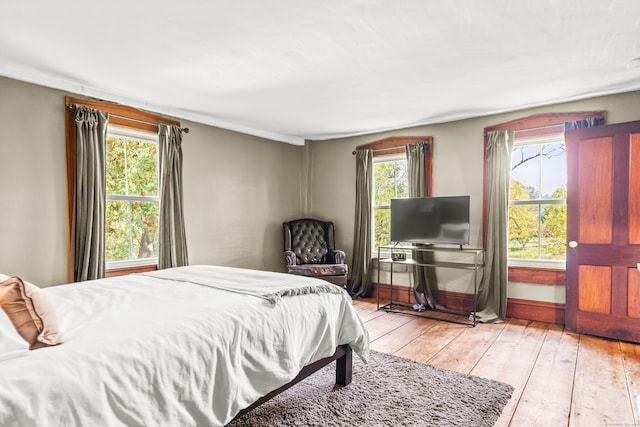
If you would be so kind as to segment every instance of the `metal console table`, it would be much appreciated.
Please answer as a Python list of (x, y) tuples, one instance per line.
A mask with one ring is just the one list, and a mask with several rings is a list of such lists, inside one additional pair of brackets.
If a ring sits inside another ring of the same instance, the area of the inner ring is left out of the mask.
[[(380, 286), (377, 287), (377, 309), (390, 312), (414, 315), (463, 324), (475, 327), (477, 323), (477, 302), (479, 271), (484, 269), (484, 250), (476, 248), (453, 247), (416, 246), (384, 245), (378, 248), (377, 284), (380, 284), (380, 265), (387, 262), (390, 266), (390, 278), (389, 282), (390, 292), (388, 304), (381, 305), (380, 296)], [(442, 309), (429, 309), (425, 311), (412, 311), (412, 306), (405, 303), (393, 301), (393, 267), (396, 263), (409, 266), (418, 266), (470, 270), (474, 286), (473, 299), (473, 306), (471, 312), (461, 312), (456, 310)], [(444, 253), (457, 255), (462, 254), (468, 258), (473, 257), (473, 262), (444, 261), (418, 262), (412, 259), (406, 258), (406, 253), (411, 251), (420, 251), (438, 253)], [(465, 316), (470, 322), (454, 320), (450, 318), (430, 315), (430, 313), (442, 313), (459, 316)], [(405, 253), (405, 259), (394, 259), (393, 254)], [(382, 251), (391, 253), (393, 258), (382, 258)], [(396, 307), (405, 309), (399, 311)]]

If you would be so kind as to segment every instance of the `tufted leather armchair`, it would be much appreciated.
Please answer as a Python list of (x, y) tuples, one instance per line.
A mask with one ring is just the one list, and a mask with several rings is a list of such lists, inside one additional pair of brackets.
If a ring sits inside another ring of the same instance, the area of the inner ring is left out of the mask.
[(307, 218), (283, 222), (285, 259), (288, 273), (319, 278), (344, 287), (347, 285), (347, 278), (348, 268), (345, 262), (345, 252), (335, 249), (334, 236), (334, 223)]

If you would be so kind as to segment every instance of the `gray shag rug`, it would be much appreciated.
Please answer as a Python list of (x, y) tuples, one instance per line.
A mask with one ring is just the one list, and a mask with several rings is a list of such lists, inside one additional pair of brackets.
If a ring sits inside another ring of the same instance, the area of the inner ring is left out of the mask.
[(335, 363), (331, 364), (229, 425), (234, 427), (311, 426), (475, 426), (493, 426), (513, 393), (513, 386), (492, 380), (461, 374), (381, 353), (372, 350), (369, 363), (365, 365), (354, 353), (353, 360), (353, 382), (345, 387), (335, 386)]

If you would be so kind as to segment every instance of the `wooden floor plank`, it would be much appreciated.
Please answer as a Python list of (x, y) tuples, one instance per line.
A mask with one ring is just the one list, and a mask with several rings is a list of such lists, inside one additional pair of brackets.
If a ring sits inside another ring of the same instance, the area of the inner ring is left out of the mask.
[(627, 386), (629, 390), (629, 394), (632, 408), (634, 412), (634, 419), (637, 426), (640, 426), (640, 344), (621, 342), (621, 349), (623, 356), (623, 360), (625, 368)]
[(579, 339), (579, 335), (566, 332), (558, 325), (550, 325), (545, 337), (534, 367), (523, 391), (511, 421), (511, 425), (516, 426), (525, 425), (533, 427), (560, 426), (568, 425), (573, 384)]
[(354, 300), (353, 303), (354, 307), (358, 312), (359, 315), (364, 322), (368, 320), (376, 318), (386, 313), (382, 310), (378, 310), (376, 304), (369, 302), (366, 300)]
[(396, 329), (391, 333), (384, 335), (372, 342), (371, 347), (374, 350), (390, 354), (394, 354), (401, 349), (419, 337), (420, 335), (425, 334), (439, 322), (435, 321), (426, 322), (418, 318), (409, 318), (408, 322)]
[(629, 396), (620, 345), (618, 341), (601, 339), (589, 336), (582, 336), (579, 344), (576, 365), (576, 372), (569, 426), (583, 427), (588, 426), (609, 426), (618, 425), (623, 426), (634, 425), (634, 418)]
[(365, 325), (369, 331), (370, 339), (372, 342), (390, 332), (393, 331), (411, 320), (406, 316), (382, 312), (382, 315), (369, 320), (365, 321)]
[(467, 374), (471, 371), (502, 331), (505, 324), (480, 324), (475, 327), (470, 327), (460, 326), (463, 328), (459, 334), (440, 351), (426, 362), (430, 364), (445, 369)]
[(495, 426), (508, 426), (516, 409), (539, 353), (548, 328), (548, 324), (519, 320), (508, 320), (502, 332), (471, 372), (472, 375), (488, 378), (503, 382), (514, 386), (514, 391), (510, 400), (504, 409), (500, 418)]
[(410, 359), (420, 363), (426, 363), (431, 359), (467, 328), (465, 326), (446, 322), (425, 319), (420, 322), (427, 324), (432, 324), (433, 326), (409, 343), (397, 351), (394, 355)]
[(365, 315), (361, 315), (361, 319), (365, 322), (379, 317), (384, 315), (385, 313), (384, 311), (380, 311), (376, 310), (376, 311), (369, 312), (364, 314)]
[(352, 299), (352, 306), (357, 307), (362, 310), (376, 310), (376, 307), (369, 298), (365, 299), (361, 298), (355, 298), (357, 299)]

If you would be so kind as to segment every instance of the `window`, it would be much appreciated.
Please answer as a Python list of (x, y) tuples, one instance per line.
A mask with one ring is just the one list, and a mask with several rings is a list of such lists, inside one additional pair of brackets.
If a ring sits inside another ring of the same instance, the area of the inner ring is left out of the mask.
[(109, 113), (108, 130), (110, 148), (107, 153), (105, 172), (108, 192), (105, 231), (105, 257), (107, 261), (106, 277), (154, 270), (157, 266), (159, 197), (158, 190), (158, 140), (159, 124), (163, 123), (180, 127), (180, 121), (127, 106), (104, 101), (65, 97), (65, 145), (67, 169), (67, 270), (69, 282), (75, 281), (74, 274), (75, 247), (76, 155), (76, 136), (75, 119), (76, 107), (81, 105)]
[(373, 172), (373, 199), (372, 204), (373, 226), (373, 252), (377, 254), (378, 246), (390, 244), (390, 203), (392, 198), (401, 198), (408, 197), (408, 188), (407, 165), (406, 159), (404, 155), (392, 157), (387, 156), (374, 159)]
[(108, 268), (153, 263), (157, 262), (158, 250), (158, 218), (159, 208), (158, 185), (158, 147), (157, 135), (109, 126), (107, 138), (106, 185), (105, 254)]
[(377, 256), (379, 246), (390, 244), (390, 208), (391, 199), (409, 197), (406, 154), (406, 145), (418, 142), (425, 142), (425, 168), (426, 194), (432, 194), (431, 182), (433, 168), (432, 164), (433, 140), (432, 136), (394, 136), (357, 146), (355, 150), (368, 149), (373, 150), (372, 197), (371, 203), (372, 213), (372, 239), (371, 243), (372, 253)]
[(565, 245), (566, 239), (566, 202), (567, 180), (564, 138), (562, 133), (534, 138), (519, 138), (516, 132), (511, 162), (511, 172), (508, 234), (510, 264), (526, 265), (528, 260), (540, 263), (564, 262), (566, 253)]

